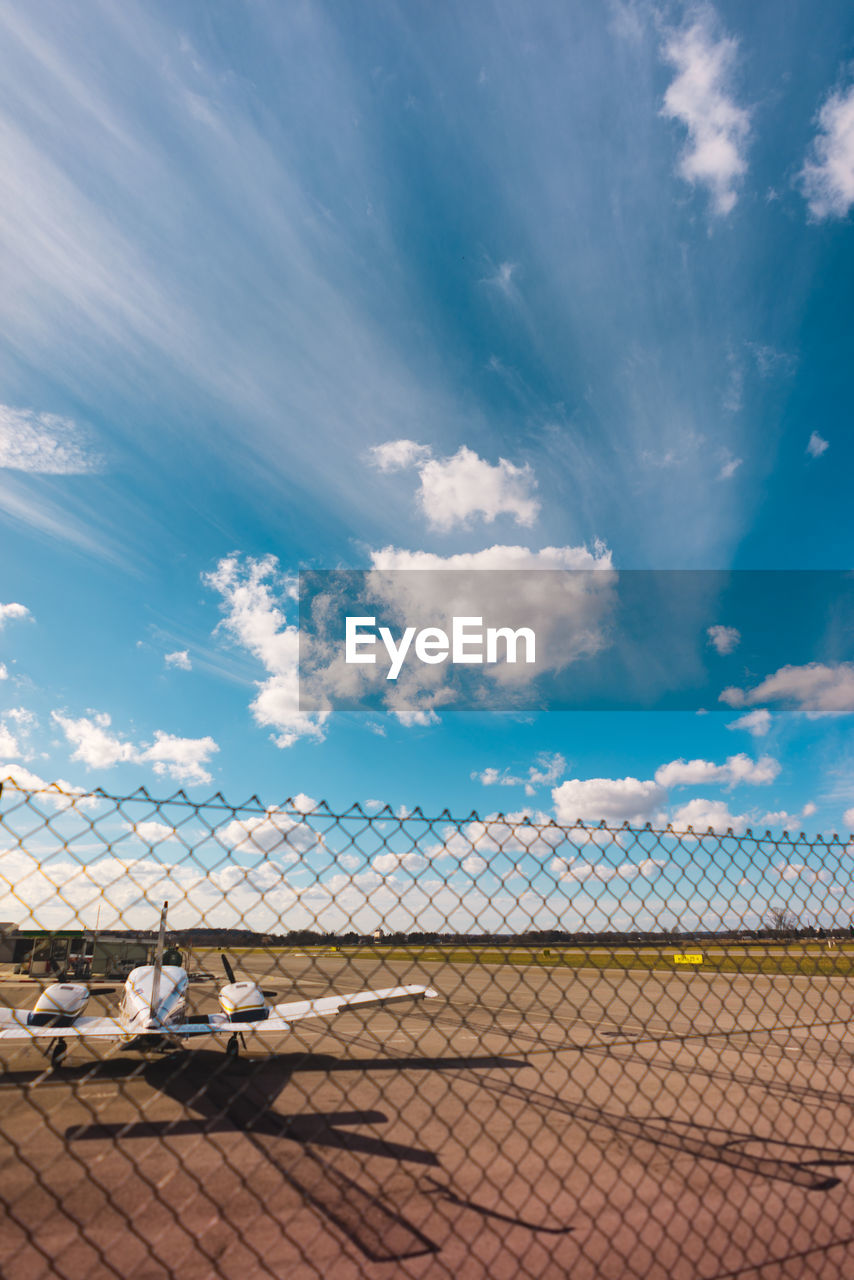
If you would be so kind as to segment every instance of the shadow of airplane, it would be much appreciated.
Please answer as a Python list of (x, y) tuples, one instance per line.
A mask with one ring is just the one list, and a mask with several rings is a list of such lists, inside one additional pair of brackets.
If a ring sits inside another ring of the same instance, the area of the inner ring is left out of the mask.
[[(107, 1080), (117, 1082), (139, 1080), (180, 1104), (185, 1114), (172, 1120), (134, 1120), (127, 1123), (97, 1123), (68, 1126), (64, 1135), (68, 1144), (102, 1140), (118, 1144), (140, 1138), (157, 1139), (234, 1132), (255, 1147), (302, 1199), (324, 1215), (371, 1261), (394, 1261), (438, 1252), (441, 1247), (396, 1208), (374, 1178), (353, 1177), (324, 1155), (324, 1150), (346, 1152), (358, 1163), (377, 1157), (442, 1172), (437, 1153), (356, 1129), (388, 1123), (388, 1117), (379, 1110), (362, 1110), (285, 1114), (274, 1108), (280, 1093), (294, 1074), (301, 1072), (520, 1069), (528, 1065), (522, 1060), (490, 1056), (339, 1059), (327, 1054), (297, 1053), (259, 1059), (230, 1059), (219, 1053), (201, 1050), (181, 1053), (154, 1061), (108, 1060), (61, 1069), (52, 1073), (20, 1072), (5, 1075), (2, 1088), (27, 1089), (55, 1085), (79, 1087)], [(533, 1230), (563, 1233), (571, 1228), (540, 1226), (477, 1205), (458, 1194), (450, 1183), (431, 1178), (422, 1190), (428, 1199), (438, 1196), (464, 1208)]]
[(829, 1190), (841, 1181), (831, 1174), (821, 1175), (814, 1171), (818, 1166), (854, 1166), (854, 1150), (799, 1143), (766, 1137), (748, 1132), (737, 1133), (714, 1125), (705, 1125), (664, 1116), (635, 1117), (629, 1114), (612, 1112), (585, 1102), (564, 1098), (494, 1077), (484, 1077), (479, 1082), (482, 1087), (519, 1100), (544, 1113), (557, 1112), (590, 1125), (605, 1127), (621, 1137), (643, 1141), (684, 1154), (721, 1163), (758, 1176), (787, 1182), (808, 1190)]

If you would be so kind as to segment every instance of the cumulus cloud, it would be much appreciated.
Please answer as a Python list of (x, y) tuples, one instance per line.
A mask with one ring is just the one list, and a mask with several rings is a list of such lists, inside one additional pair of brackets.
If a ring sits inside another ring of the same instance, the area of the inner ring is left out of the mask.
[(722, 625), (715, 625), (707, 628), (708, 643), (713, 646), (720, 655), (724, 656), (732, 653), (741, 641), (741, 634), (736, 627)]
[(668, 33), (662, 51), (665, 60), (675, 68), (676, 76), (666, 91), (661, 113), (666, 117), (678, 121), (687, 128), (688, 140), (680, 158), (679, 173), (689, 184), (701, 183), (709, 189), (715, 213), (727, 215), (736, 203), (739, 182), (747, 170), (746, 149), (749, 130), (749, 112), (737, 104), (731, 94), (730, 85), (738, 42), (732, 37), (716, 38), (711, 11), (707, 10), (688, 26)]
[(487, 523), (492, 523), (499, 515), (508, 514), (522, 527), (532, 526), (539, 512), (539, 504), (533, 495), (537, 482), (529, 464), (517, 466), (503, 458), (492, 464), (464, 445), (451, 457), (433, 458), (430, 449), (407, 439), (384, 443), (373, 448), (370, 454), (372, 461), (381, 471), (392, 471), (416, 465), (419, 476), (418, 502), (431, 526), (445, 532), (456, 526), (468, 526), (474, 516), (479, 516)]
[(71, 807), (87, 810), (99, 808), (100, 798), (92, 796), (84, 790), (63, 779), (57, 779), (50, 783), (18, 763), (1, 763), (0, 768), (0, 780), (10, 780), (19, 790), (39, 793), (39, 801), (43, 800), (58, 809)]
[(210, 736), (197, 739), (183, 738), (157, 730), (151, 744), (137, 745), (111, 732), (111, 717), (106, 713), (97, 713), (75, 719), (55, 710), (51, 716), (74, 748), (72, 759), (81, 761), (90, 768), (107, 769), (121, 763), (150, 764), (157, 775), (171, 777), (174, 781), (203, 784), (211, 781), (211, 776), (205, 767), (211, 755), (220, 749)]
[(1, 630), (7, 621), (26, 618), (31, 616), (28, 608), (20, 603), (11, 602), (7, 604), (0, 603), (0, 628)]
[(786, 863), (775, 866), (782, 880), (791, 883), (800, 880), (812, 885), (823, 884), (829, 884), (832, 880), (831, 872), (825, 868), (815, 869), (804, 863)]
[(814, 139), (800, 176), (802, 190), (807, 200), (810, 214), (815, 220), (846, 217), (854, 202), (854, 83), (848, 89), (832, 92), (821, 108), (818, 117), (819, 130)]
[[(318, 848), (322, 841), (318, 834), (310, 825), (278, 807), (269, 807), (264, 815), (237, 818), (214, 831), (215, 839), (225, 848), (235, 853), (273, 856), (279, 861), (287, 864), (297, 861), (300, 855)], [(316, 807), (316, 802), (306, 797), (300, 798), (307, 802), (296, 810), (307, 813)]]
[(21, 754), (21, 750), (17, 738), (5, 723), (0, 722), (0, 759), (4, 759), (17, 757)]
[(164, 656), (164, 662), (167, 667), (188, 671), (192, 669), (192, 663), (190, 659), (188, 649), (181, 651), (175, 651)]
[(655, 879), (666, 864), (666, 859), (645, 859), (637, 863), (628, 862), (616, 866), (606, 863), (593, 864), (580, 862), (574, 858), (566, 859), (555, 856), (548, 869), (561, 881), (570, 881), (583, 882), (593, 880), (603, 882), (615, 880)]
[(0, 662), (0, 681), (8, 679), (8, 669), (4, 663)]
[[(516, 705), (528, 695), (532, 682), (606, 648), (610, 641), (609, 623), (616, 601), (616, 576), (608, 549), (598, 542), (592, 547), (547, 547), (535, 552), (524, 547), (496, 545), (476, 552), (447, 556), (387, 547), (371, 552), (371, 569), (357, 583), (360, 613), (381, 614), (415, 628), (440, 627), (450, 634), (454, 617), (481, 617), (483, 627), (528, 628), (536, 634), (536, 663), (501, 661), (464, 669), (443, 663), (405, 662), (396, 680), (387, 680), (382, 647), (375, 665), (347, 664), (336, 620), (339, 601), (334, 588), (322, 584), (312, 603), (312, 618), (319, 620), (317, 630), (303, 639), (302, 662), (303, 698), (317, 696), (317, 704), (328, 708), (333, 699), (350, 706), (371, 696), (404, 725), (425, 725), (437, 720), (437, 711), (463, 697), (487, 705)], [(512, 590), (503, 571), (513, 571)], [(590, 570), (595, 572), (558, 572), (554, 570)]]
[(688, 760), (680, 759), (660, 766), (655, 773), (655, 781), (664, 788), (688, 785), (725, 784), (731, 787), (742, 783), (758, 785), (770, 783), (779, 775), (781, 766), (778, 761), (767, 755), (755, 761), (742, 752), (729, 757), (722, 765), (701, 759)]
[(102, 468), (102, 459), (90, 450), (86, 433), (73, 420), (55, 415), (0, 405), (0, 467), (27, 472), (46, 474), (77, 474), (94, 472)]
[(178, 834), (173, 826), (154, 820), (136, 822), (129, 825), (129, 830), (140, 838), (147, 845), (154, 846), (178, 838)]
[(557, 818), (560, 823), (570, 825), (578, 820), (616, 824), (626, 822), (638, 826), (649, 820), (666, 799), (666, 790), (656, 781), (626, 777), (621, 779), (596, 778), (567, 780), (553, 789), (552, 794)]
[(853, 807), (846, 810), (843, 815), (843, 821), (850, 831), (854, 831), (854, 807)]
[(725, 726), (729, 729), (742, 729), (757, 737), (765, 736), (768, 732), (772, 721), (771, 713), (766, 708), (758, 708), (739, 717)]
[(811, 718), (854, 713), (854, 663), (823, 664), (814, 662), (800, 666), (786, 665), (749, 691), (729, 686), (719, 696), (719, 700), (732, 707), (741, 707), (769, 701), (778, 701), (790, 704)]
[(287, 622), (286, 609), (293, 606), (297, 596), (296, 578), (280, 573), (277, 559), (273, 555), (258, 559), (233, 554), (219, 561), (215, 570), (203, 576), (203, 581), (220, 595), (225, 616), (218, 627), (255, 657), (267, 673), (267, 679), (258, 683), (258, 693), (250, 707), (256, 723), (275, 730), (274, 740), (279, 747), (289, 747), (301, 737), (323, 739), (328, 709), (322, 706), (312, 714), (299, 710), (299, 632), (297, 624)]
[(676, 832), (682, 832), (689, 826), (697, 833), (702, 833), (710, 829), (715, 833), (722, 834), (731, 829), (735, 834), (740, 834), (748, 827), (749, 815), (735, 815), (730, 812), (725, 801), (696, 798), (679, 807), (671, 816), (670, 823)]
[(431, 448), (408, 439), (393, 440), (373, 447), (369, 450), (369, 459), (375, 467), (382, 472), (387, 473), (406, 469), (426, 461), (431, 455)]
[(820, 457), (829, 447), (829, 442), (820, 436), (817, 431), (813, 431), (810, 436), (808, 443), (806, 447), (806, 451), (811, 457), (816, 458)]

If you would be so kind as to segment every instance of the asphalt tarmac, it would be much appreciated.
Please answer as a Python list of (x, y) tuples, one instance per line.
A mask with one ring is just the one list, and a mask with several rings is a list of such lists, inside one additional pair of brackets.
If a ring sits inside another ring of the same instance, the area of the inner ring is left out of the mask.
[[(73, 1046), (70, 1064), (54, 1072), (36, 1049), (4, 1046), (0, 1061), (0, 1275), (5, 1279), (140, 1280), (277, 1277), (441, 1277), (696, 1280), (773, 1280), (854, 1275), (854, 1088), (850, 1081), (854, 1036), (849, 1020), (854, 984), (845, 979), (580, 971), (536, 967), (393, 964), (331, 955), (286, 957), (278, 971), (260, 956), (234, 958), (244, 974), (263, 978), (285, 1000), (403, 982), (429, 981), (440, 993), (436, 1000), (304, 1025), (276, 1042), (247, 1037), (247, 1054), (232, 1062), (213, 1039), (172, 1057)], [(0, 1000), (31, 1004), (34, 987), (6, 982)], [(216, 1007), (214, 983), (191, 988), (199, 1012)], [(110, 996), (93, 999), (88, 1012), (114, 1009)]]

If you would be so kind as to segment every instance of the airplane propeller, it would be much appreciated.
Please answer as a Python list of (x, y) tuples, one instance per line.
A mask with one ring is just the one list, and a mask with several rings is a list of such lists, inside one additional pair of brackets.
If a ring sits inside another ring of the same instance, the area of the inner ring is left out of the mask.
[[(226, 955), (221, 953), (221, 959), (226, 976), (229, 983), (236, 983), (236, 978), (233, 969)], [(280, 993), (276, 991), (262, 989), (262, 995), (267, 999), (275, 999)]]

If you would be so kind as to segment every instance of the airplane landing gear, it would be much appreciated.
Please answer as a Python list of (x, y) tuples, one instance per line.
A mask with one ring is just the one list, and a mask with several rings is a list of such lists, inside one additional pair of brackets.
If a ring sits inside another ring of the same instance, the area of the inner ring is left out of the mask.
[(51, 1066), (55, 1069), (61, 1067), (65, 1059), (68, 1050), (66, 1041), (61, 1038), (57, 1038), (53, 1043), (50, 1055)]
[(238, 1035), (235, 1032), (228, 1040), (226, 1048), (226, 1055), (231, 1058), (236, 1058), (239, 1053)]

